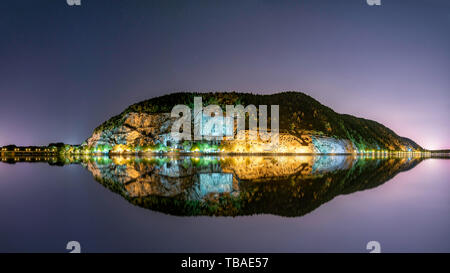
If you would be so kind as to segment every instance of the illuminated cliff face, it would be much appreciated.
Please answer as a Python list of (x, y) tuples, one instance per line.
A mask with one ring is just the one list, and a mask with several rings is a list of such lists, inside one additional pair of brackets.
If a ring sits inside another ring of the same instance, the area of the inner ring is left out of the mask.
[[(90, 147), (96, 147), (100, 145), (108, 145), (113, 148), (121, 145), (134, 146), (157, 145), (157, 144), (180, 151), (202, 151), (201, 149), (193, 150), (194, 140), (187, 147), (183, 145), (185, 141), (177, 141), (171, 137), (171, 129), (175, 119), (171, 118), (169, 113), (154, 114), (136, 113), (131, 112), (124, 116), (121, 125), (113, 128), (96, 132), (86, 141), (86, 145)], [(341, 140), (330, 137), (307, 134), (297, 136), (287, 133), (277, 133), (267, 140), (263, 140), (259, 137), (253, 141), (249, 135), (253, 131), (245, 130), (241, 132), (245, 136), (243, 140), (238, 138), (235, 130), (233, 140), (226, 136), (221, 140), (208, 142), (217, 144), (217, 149), (208, 150), (203, 152), (218, 151), (230, 153), (271, 153), (322, 154), (354, 153), (356, 148), (349, 140)], [(271, 140), (275, 138), (278, 139), (276, 146)], [(254, 132), (256, 136), (259, 132)], [(124, 152), (122, 148), (120, 152)]]
[(111, 146), (119, 144), (132, 145), (141, 145), (161, 143), (165, 145), (170, 141), (170, 128), (175, 120), (170, 117), (170, 113), (153, 114), (137, 113), (128, 113), (123, 119), (121, 125), (110, 129), (96, 132), (89, 138), (86, 140), (86, 144), (91, 147), (94, 147), (100, 145), (111, 145)]

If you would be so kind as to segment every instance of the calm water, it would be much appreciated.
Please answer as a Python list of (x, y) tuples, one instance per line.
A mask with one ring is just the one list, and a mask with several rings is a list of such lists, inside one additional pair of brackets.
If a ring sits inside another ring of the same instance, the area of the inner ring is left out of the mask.
[(450, 252), (450, 159), (416, 159), (400, 158), (366, 159), (341, 156), (311, 156), (256, 157), (170, 157), (137, 158), (133, 157), (32, 158), (6, 159), (0, 165), (0, 252), (66, 252), (66, 242), (74, 240), (81, 243), (82, 252), (367, 252), (366, 245), (370, 240), (380, 241), (382, 252)]

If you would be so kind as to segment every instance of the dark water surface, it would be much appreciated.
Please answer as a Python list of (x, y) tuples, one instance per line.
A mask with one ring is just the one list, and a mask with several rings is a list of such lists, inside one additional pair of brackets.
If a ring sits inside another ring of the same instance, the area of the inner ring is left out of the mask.
[(67, 241), (79, 241), (83, 252), (368, 252), (365, 245), (370, 241), (379, 241), (383, 252), (450, 252), (450, 160), (411, 158), (359, 158), (347, 156), (241, 156), (229, 157), (162, 157), (140, 158), (133, 157), (3, 158), (0, 164), (0, 252), (66, 252)]

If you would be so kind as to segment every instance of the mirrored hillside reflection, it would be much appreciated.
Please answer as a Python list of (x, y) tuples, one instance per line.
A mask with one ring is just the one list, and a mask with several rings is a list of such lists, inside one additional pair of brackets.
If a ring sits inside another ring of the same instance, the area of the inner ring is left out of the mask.
[(290, 217), (301, 216), (308, 213), (337, 196), (376, 187), (391, 179), (398, 173), (415, 167), (424, 158), (386, 157), (328, 156), (205, 156), (194, 157), (188, 156), (136, 157), (132, 156), (76, 156), (72, 157), (24, 157), (2, 158), (3, 163), (32, 162), (46, 162), (51, 165), (80, 164), (92, 174), (95, 180), (110, 190), (120, 195), (134, 205), (168, 214), (184, 216), (232, 216), (262, 214), (271, 214)]

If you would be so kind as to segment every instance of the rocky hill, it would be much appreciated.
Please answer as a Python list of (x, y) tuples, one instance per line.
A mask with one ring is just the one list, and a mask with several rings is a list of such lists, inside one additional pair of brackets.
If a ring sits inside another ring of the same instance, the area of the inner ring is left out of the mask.
[[(218, 105), (224, 110), (226, 105), (269, 105), (279, 105), (280, 146), (272, 152), (325, 153), (344, 153), (358, 151), (386, 150), (395, 151), (423, 151), (421, 147), (413, 141), (407, 138), (398, 136), (394, 131), (375, 121), (337, 113), (304, 93), (298, 92), (285, 92), (269, 95), (262, 95), (232, 92), (230, 93), (175, 93), (147, 100), (131, 105), (118, 115), (109, 119), (95, 129), (93, 135), (86, 140), (83, 146), (94, 147), (101, 145), (112, 147), (119, 144), (139, 147), (149, 145), (153, 147), (157, 145), (179, 149), (186, 148), (186, 143), (178, 143), (170, 138), (170, 130), (174, 120), (170, 118), (170, 113), (174, 105), (182, 104), (187, 105), (192, 109), (194, 105), (194, 97), (202, 96), (203, 107), (213, 104)], [(257, 150), (258, 145), (257, 141), (244, 146), (236, 140), (214, 143), (221, 147), (225, 147), (227, 152), (251, 152)], [(189, 148), (194, 147), (196, 143), (189, 143)]]

